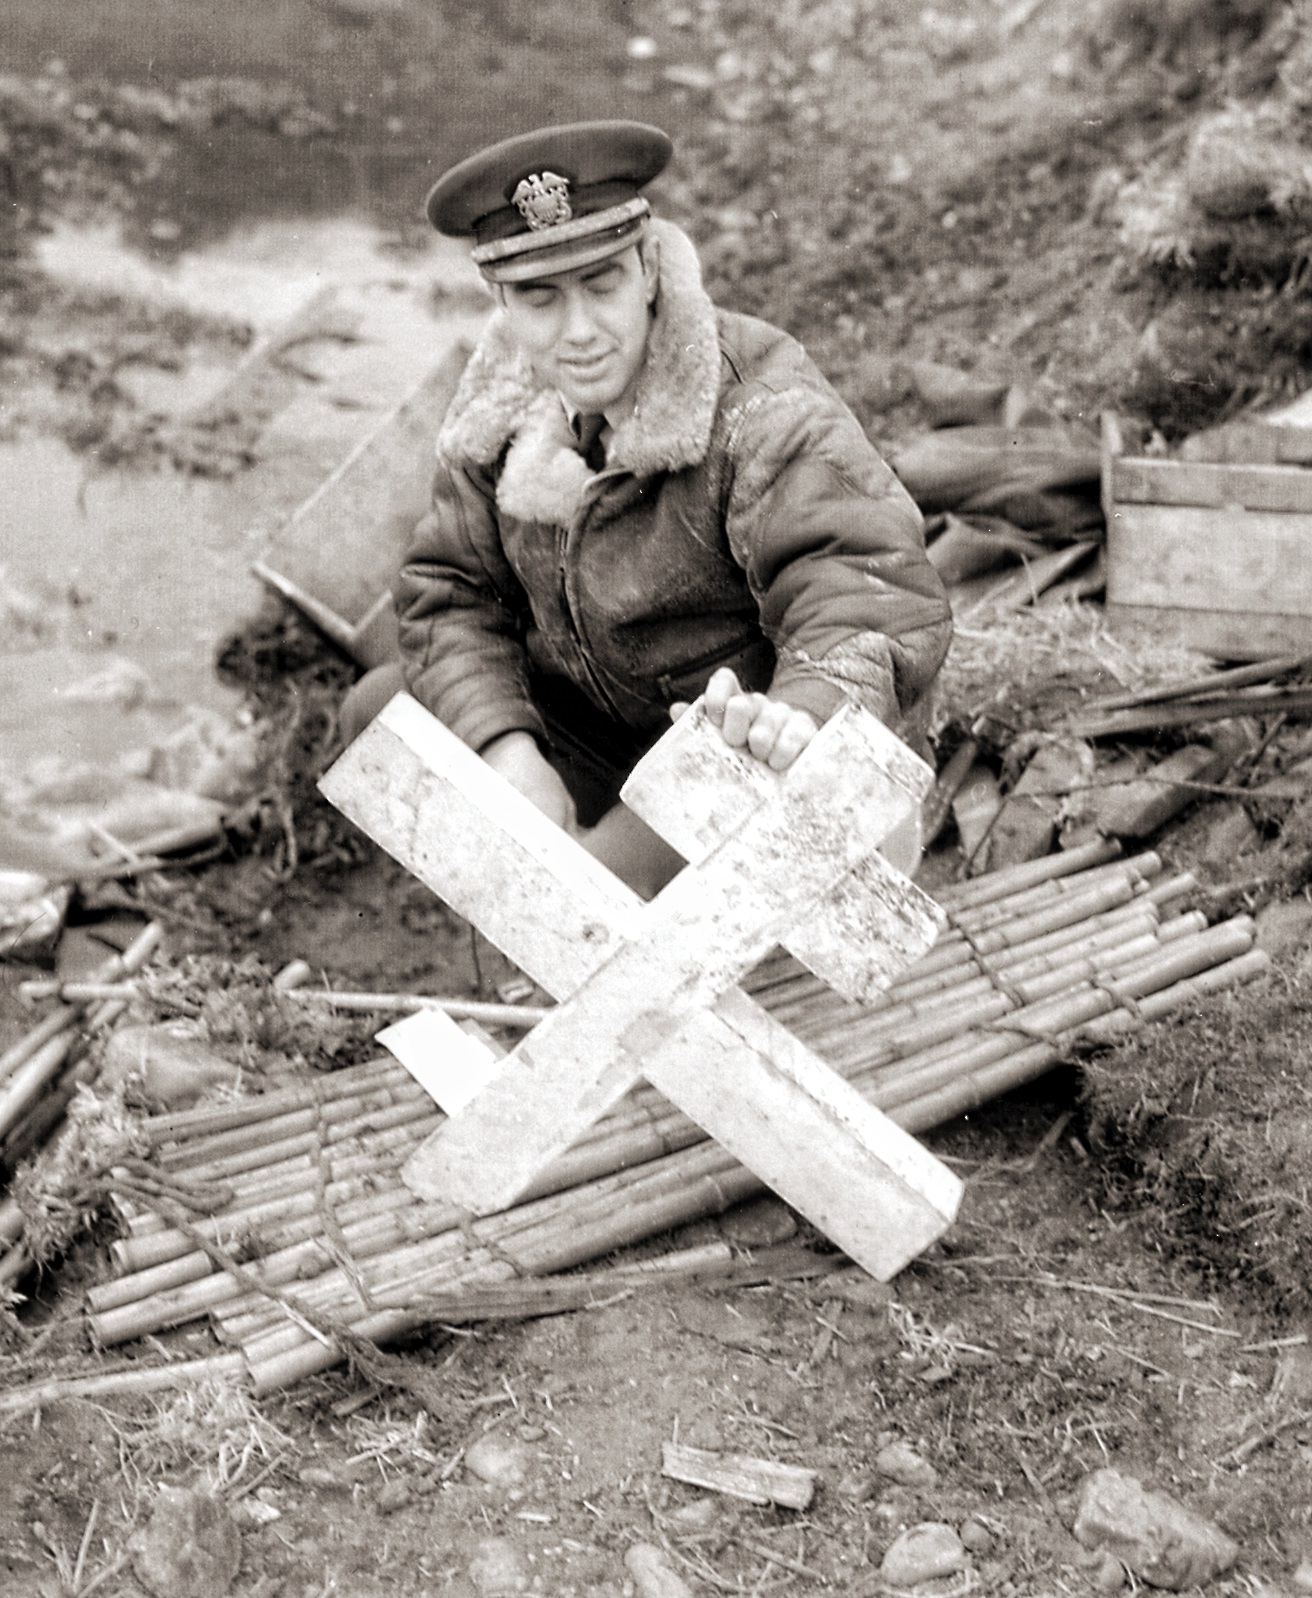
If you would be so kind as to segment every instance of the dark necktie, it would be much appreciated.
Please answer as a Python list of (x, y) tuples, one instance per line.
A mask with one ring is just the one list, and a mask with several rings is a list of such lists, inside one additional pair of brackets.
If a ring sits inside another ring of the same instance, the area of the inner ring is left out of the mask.
[(606, 468), (606, 453), (602, 435), (607, 423), (603, 413), (580, 413), (575, 420), (575, 429), (579, 444), (579, 450), (592, 472), (600, 472)]

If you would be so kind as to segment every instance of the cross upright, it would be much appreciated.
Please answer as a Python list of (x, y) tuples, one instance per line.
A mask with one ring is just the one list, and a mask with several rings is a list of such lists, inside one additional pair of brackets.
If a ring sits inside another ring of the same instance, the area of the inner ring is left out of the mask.
[(404, 1174), (413, 1191), (485, 1214), (503, 1209), (643, 1076), (874, 1276), (886, 1280), (948, 1228), (961, 1198), (960, 1181), (738, 987), (739, 980), (779, 942), (844, 996), (868, 1000), (930, 945), (943, 921), (936, 906), (876, 851), (928, 789), (929, 769), (874, 717), (849, 705), (829, 720), (786, 773), (778, 773), (727, 745), (698, 703), (641, 760), (623, 790), (623, 800), (690, 862), (652, 902), (646, 904), (407, 695), (398, 695), (323, 777), (328, 798), (560, 1002), (493, 1070), (487, 1082), (412, 1155)]

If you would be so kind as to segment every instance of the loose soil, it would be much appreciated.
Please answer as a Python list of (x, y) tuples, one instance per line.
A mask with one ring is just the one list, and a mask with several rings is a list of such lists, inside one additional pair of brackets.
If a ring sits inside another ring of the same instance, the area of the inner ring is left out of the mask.
[[(826, 1245), (772, 1199), (649, 1245), (651, 1253), (725, 1237), (741, 1249), (800, 1242), (817, 1272), (755, 1288), (670, 1287), (535, 1321), (433, 1329), (400, 1349), (263, 1400), (208, 1386), (135, 1402), (57, 1401), (4, 1426), (9, 1465), (0, 1484), (0, 1594), (141, 1596), (126, 1550), (163, 1482), (223, 1496), (244, 1528), (237, 1592), (262, 1598), (535, 1592), (554, 1598), (627, 1593), (623, 1555), (634, 1542), (660, 1543), (694, 1592), (882, 1592), (878, 1561), (900, 1529), (927, 1519), (970, 1528), (972, 1572), (926, 1590), (1033, 1596), (1104, 1589), (1111, 1578), (1070, 1536), (1080, 1482), (1107, 1464), (1162, 1488), (1220, 1524), (1242, 1548), (1221, 1593), (1287, 1593), (1312, 1550), (1312, 1357), (1308, 1356), (1307, 955), (1296, 928), (1277, 953), (1274, 978), (1065, 1068), (930, 1138), (968, 1183), (959, 1224), (885, 1293), (853, 1293)], [(138, 409), (124, 363), (235, 365), (251, 335), (240, 323), (58, 288), (31, 265), (42, 229), (109, 219), (159, 265), (255, 216), (361, 215), (413, 250), (419, 197), (437, 169), (514, 123), (625, 113), (668, 126), (682, 141), (658, 202), (698, 236), (716, 295), (800, 335), (876, 436), (893, 442), (925, 424), (909, 364), (923, 359), (1018, 380), (1062, 417), (1090, 421), (1109, 404), (1168, 439), (1307, 382), (1307, 301), (1276, 273), (1218, 261), (1193, 274), (1126, 259), (1107, 207), (1119, 181), (1184, 143), (1193, 119), (1231, 94), (1263, 94), (1275, 4), (947, 0), (929, 9), (863, 0), (666, 0), (422, 6), (411, 0), (238, 0), (187, 18), (153, 0), (101, 0), (58, 9), (0, 0), (10, 77), (1, 81), (0, 357), (9, 437), (58, 437), (91, 459), (129, 436)], [(431, 897), (361, 842), (313, 793), (350, 669), (295, 622), (272, 610), (231, 643), (218, 666), (280, 730), (279, 761), (223, 860), (81, 905), (87, 924), (127, 906), (163, 919), (173, 959), (310, 961), (338, 985), (492, 995), (513, 973)], [(1308, 879), (1307, 806), (1252, 809), (1252, 871), (1210, 852), (1205, 805), (1154, 842), (1176, 865), (1196, 866), (1209, 910), (1296, 905)], [(107, 1271), (97, 1222), (46, 1275), (8, 1328), (7, 1385), (88, 1365), (71, 1323), (80, 1291)], [(1039, 622), (955, 673), (939, 734), (943, 755), (986, 708), (1013, 733), (1059, 673), (1031, 668), (1054, 634)], [(806, 1512), (755, 1507), (663, 1479), (660, 1445), (671, 1438), (813, 1468), (819, 1489)], [(1109, 687), (1128, 657), (1095, 641), (1075, 671), (1071, 633), (1056, 638), (1068, 695)], [(259, 1041), (328, 1065), (359, 1057), (364, 1028)], [(522, 1478), (487, 1483), (464, 1463), (484, 1436), (512, 1445)], [(874, 1466), (889, 1441), (909, 1443), (934, 1475), (902, 1485)], [(131, 1355), (191, 1357), (214, 1349), (208, 1329), (187, 1328)], [(1274, 772), (1308, 753), (1287, 727), (1254, 760)], [(114, 471), (176, 470), (155, 453), (118, 449)], [(961, 866), (949, 833), (930, 868), (944, 878)], [(24, 1015), (6, 990), (0, 1020), (15, 1037)]]

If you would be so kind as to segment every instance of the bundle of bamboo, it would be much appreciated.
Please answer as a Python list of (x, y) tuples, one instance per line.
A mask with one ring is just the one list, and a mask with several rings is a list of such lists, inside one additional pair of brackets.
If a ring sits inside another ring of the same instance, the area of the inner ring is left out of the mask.
[[(54, 1132), (79, 1085), (90, 1080), (92, 1070), (84, 1054), (89, 1037), (112, 1026), (128, 1007), (131, 995), (125, 979), (141, 971), (160, 945), (162, 929), (157, 922), (146, 925), (123, 952), (109, 957), (94, 974), (98, 990), (94, 1010), (92, 998), (63, 1000), (0, 1058), (0, 1177), (9, 1180), (22, 1162)], [(12, 1194), (6, 1193), (0, 1204), (0, 1290), (12, 1288), (33, 1265), (33, 1257), (23, 1239), (28, 1220)]]
[[(480, 1220), (410, 1195), (398, 1174), (408, 1155), (441, 1119), (433, 1104), (398, 1065), (382, 1059), (262, 1097), (155, 1118), (146, 1125), (155, 1149), (151, 1187), (123, 1172), (118, 1208), (125, 1235), (112, 1249), (120, 1275), (90, 1293), (90, 1328), (102, 1344), (118, 1343), (209, 1314), (222, 1340), (239, 1351), (257, 1391), (272, 1391), (339, 1361), (353, 1338), (386, 1340), (422, 1324), (462, 1289), (566, 1269), (698, 1217), (716, 1214), (757, 1190), (761, 1183), (651, 1088), (641, 1084), (552, 1167), (512, 1209)], [(1107, 1039), (1265, 969), (1247, 916), (1209, 927), (1201, 914), (1174, 909), (1193, 883), (1165, 873), (1156, 855), (1119, 860), (1115, 844), (1101, 842), (968, 882), (942, 895), (951, 930), (871, 1008), (848, 1005), (782, 952), (760, 967), (749, 984), (757, 999), (905, 1128), (924, 1132), (1040, 1074), (1086, 1039)]]

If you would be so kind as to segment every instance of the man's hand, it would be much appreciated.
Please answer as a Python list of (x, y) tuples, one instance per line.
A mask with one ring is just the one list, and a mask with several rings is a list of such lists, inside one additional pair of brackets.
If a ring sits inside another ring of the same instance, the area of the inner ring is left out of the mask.
[[(704, 697), (707, 714), (730, 746), (746, 749), (755, 757), (777, 772), (787, 769), (816, 734), (818, 726), (810, 714), (760, 693), (743, 690), (734, 672), (728, 668), (720, 668), (710, 677)], [(687, 706), (672, 706), (672, 715), (676, 718)]]
[(482, 749), (482, 758), (551, 820), (566, 830), (574, 830), (576, 823), (575, 805), (563, 780), (543, 755), (536, 740), (530, 733), (521, 730), (504, 734)]

